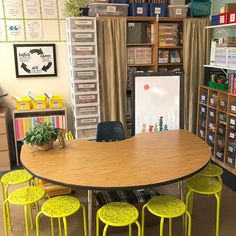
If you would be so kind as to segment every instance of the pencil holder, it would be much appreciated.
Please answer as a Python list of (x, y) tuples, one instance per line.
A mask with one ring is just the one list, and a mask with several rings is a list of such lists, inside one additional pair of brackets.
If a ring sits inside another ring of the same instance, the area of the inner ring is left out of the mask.
[(162, 4), (156, 3), (149, 3), (149, 16), (154, 16), (159, 15), (161, 17), (165, 17), (167, 14), (167, 3), (160, 3)]
[(147, 16), (148, 14), (148, 4), (146, 3), (131, 3), (129, 6), (129, 15), (132, 16)]

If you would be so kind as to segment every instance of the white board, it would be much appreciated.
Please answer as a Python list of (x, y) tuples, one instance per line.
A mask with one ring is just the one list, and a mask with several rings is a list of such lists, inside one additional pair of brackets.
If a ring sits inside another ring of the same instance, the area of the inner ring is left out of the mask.
[(180, 129), (180, 76), (139, 76), (135, 78), (135, 134), (145, 132), (154, 132), (164, 130)]

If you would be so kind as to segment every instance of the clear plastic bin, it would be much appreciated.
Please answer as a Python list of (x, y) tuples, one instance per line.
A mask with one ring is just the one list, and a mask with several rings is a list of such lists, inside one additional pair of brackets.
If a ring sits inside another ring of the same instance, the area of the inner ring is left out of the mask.
[(88, 70), (90, 71), (79, 71), (75, 72), (75, 78), (78, 80), (96, 80), (96, 71)]
[[(80, 104), (93, 103), (97, 103), (98, 101), (98, 95), (96, 94), (92, 94), (88, 95), (75, 95), (75, 99), (73, 100), (75, 100), (76, 104)], [(72, 96), (73, 98), (73, 95)]]
[(171, 17), (187, 17), (187, 14), (189, 6), (187, 5), (169, 5), (168, 8), (168, 16)]
[(78, 42), (82, 43), (87, 42), (85, 43), (95, 42), (95, 37), (93, 32), (71, 32), (71, 42)]
[(89, 19), (91, 18), (86, 19), (72, 18), (68, 18), (67, 22), (69, 25), (70, 29), (87, 30), (89, 31), (94, 30), (94, 19)]
[(95, 46), (91, 45), (85, 46), (72, 45), (72, 52), (69, 53), (73, 55), (84, 56), (88, 56), (95, 55)]
[(103, 3), (92, 3), (90, 4), (89, 5), (89, 16), (94, 16), (98, 15), (105, 16), (127, 16), (128, 14), (128, 4), (121, 4)]
[(169, 5), (184, 5), (185, 4), (185, 0), (169, 0), (168, 3), (169, 1)]
[(78, 83), (80, 84), (75, 84), (75, 91), (78, 92), (90, 92), (97, 91), (97, 83)]
[(96, 137), (96, 134), (97, 130), (95, 129), (86, 129), (82, 130), (76, 130), (76, 137), (80, 139), (80, 138), (82, 139), (86, 139), (92, 137)]
[(71, 63), (73, 67), (74, 68), (78, 68), (83, 69), (90, 68), (94, 68), (96, 67), (96, 63), (95, 58), (73, 58), (69, 60), (73, 60), (72, 61)]
[(88, 115), (94, 115), (98, 114), (98, 107), (96, 106), (89, 106), (85, 107), (80, 107), (76, 108), (76, 114), (77, 116)]
[(92, 126), (97, 125), (97, 124), (99, 121), (98, 117), (93, 117), (89, 118), (77, 118), (77, 122), (75, 123), (77, 123), (77, 127), (90, 126)]

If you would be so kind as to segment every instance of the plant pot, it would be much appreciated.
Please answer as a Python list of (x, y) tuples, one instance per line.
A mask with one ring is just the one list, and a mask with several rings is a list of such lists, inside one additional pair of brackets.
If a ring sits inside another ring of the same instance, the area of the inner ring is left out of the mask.
[(51, 149), (52, 149), (53, 145), (53, 140), (52, 140), (47, 144), (45, 144), (40, 146), (36, 146), (37, 150), (41, 151), (45, 151)]

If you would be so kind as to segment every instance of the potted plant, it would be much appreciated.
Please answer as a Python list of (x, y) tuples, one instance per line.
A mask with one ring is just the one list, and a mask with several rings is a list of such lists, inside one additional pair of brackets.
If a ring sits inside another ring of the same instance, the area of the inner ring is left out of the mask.
[(28, 131), (26, 131), (24, 141), (27, 144), (31, 144), (32, 146), (36, 146), (38, 150), (47, 150), (53, 147), (53, 141), (55, 141), (56, 140), (60, 129), (58, 128), (53, 128), (52, 124), (50, 123), (44, 122), (40, 122), (34, 127), (36, 128), (31, 129)]
[(65, 15), (68, 17), (85, 16), (89, 15), (88, 14), (87, 0), (67, 0), (66, 5), (65, 11)]

